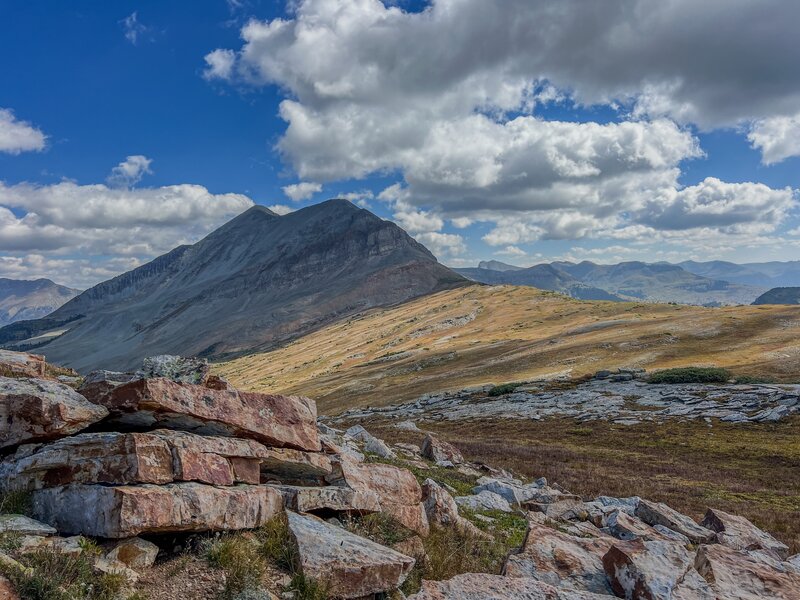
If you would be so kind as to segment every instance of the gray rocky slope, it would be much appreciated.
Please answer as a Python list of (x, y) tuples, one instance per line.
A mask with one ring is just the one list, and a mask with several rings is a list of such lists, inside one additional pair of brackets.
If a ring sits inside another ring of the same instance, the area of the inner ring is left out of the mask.
[[(28, 322), (0, 330), (0, 343), (8, 347), (35, 347), (51, 360), (81, 370), (101, 368), (121, 369), (134, 368), (144, 356), (166, 353), (214, 357), (272, 347), (344, 317), (374, 307), (391, 305), (433, 292), (469, 284), (465, 279), (438, 263), (432, 254), (398, 227), (344, 200), (331, 200), (280, 217), (262, 206), (254, 206), (192, 246), (181, 246), (147, 264), (91, 288), (43, 320)], [(67, 330), (49, 340), (41, 335)]]

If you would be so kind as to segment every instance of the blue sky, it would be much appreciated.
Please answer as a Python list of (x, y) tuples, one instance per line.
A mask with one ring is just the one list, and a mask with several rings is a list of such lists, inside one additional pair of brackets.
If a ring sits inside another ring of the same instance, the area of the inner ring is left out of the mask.
[(403, 226), (447, 264), (461, 267), (492, 258), (525, 265), (559, 258), (596, 261), (714, 259), (745, 261), (800, 259), (800, 235), (797, 208), (800, 168), (800, 56), (793, 25), (800, 17), (798, 4), (789, 0), (661, 1), (619, 0), (612, 9), (565, 0), (556, 12), (548, 2), (460, 0), (382, 3), (377, 0), (301, 0), (291, 3), (244, 0), (205, 0), (193, 2), (75, 1), (0, 4), (0, 208), (0, 277), (46, 277), (82, 288), (135, 266), (181, 243), (191, 243), (255, 201), (283, 212), (342, 195)]

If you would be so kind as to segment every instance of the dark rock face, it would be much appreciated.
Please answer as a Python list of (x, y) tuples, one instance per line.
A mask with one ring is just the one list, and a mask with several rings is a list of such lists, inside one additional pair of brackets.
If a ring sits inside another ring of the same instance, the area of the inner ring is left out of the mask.
[(795, 305), (800, 304), (800, 287), (780, 287), (772, 289), (758, 297), (753, 303), (753, 305)]
[(25, 328), (0, 329), (0, 345), (25, 345), (25, 340), (55, 329), (69, 330), (38, 348), (49, 360), (84, 371), (99, 369), (134, 370), (146, 355), (165, 354), (213, 357), (256, 349), (264, 350), (345, 317), (370, 308), (394, 304), (434, 292), (469, 284), (465, 279), (438, 263), (431, 253), (395, 225), (343, 200), (332, 200), (280, 217), (263, 207), (255, 206), (192, 246), (182, 246), (138, 268), (87, 290), (44, 320), (27, 323)]

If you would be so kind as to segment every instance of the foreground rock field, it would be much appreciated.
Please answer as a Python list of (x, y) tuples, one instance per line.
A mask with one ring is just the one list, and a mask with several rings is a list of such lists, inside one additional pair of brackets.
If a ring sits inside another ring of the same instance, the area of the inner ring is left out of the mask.
[[(0, 494), (0, 598), (132, 598), (355, 598), (591, 600), (615, 597), (633, 599), (800, 599), (800, 555), (744, 518), (710, 507), (700, 523), (664, 504), (634, 496), (583, 498), (543, 478), (529, 481), (487, 464), (468, 462), (455, 447), (428, 433), (421, 444), (383, 442), (358, 424), (345, 430), (318, 423), (315, 403), (308, 398), (243, 392), (210, 373), (203, 361), (164, 356), (148, 359), (138, 373), (96, 372), (82, 380), (69, 375), (51, 376), (41, 356), (5, 353), (0, 380)], [(797, 400), (791, 390), (738, 390), (734, 408), (748, 419), (783, 406), (793, 410)], [(669, 419), (674, 401), (655, 394), (641, 412)], [(720, 401), (707, 390), (685, 389), (686, 406)], [(591, 418), (633, 419), (612, 398), (610, 414)], [(490, 402), (521, 403), (514, 395), (537, 397), (536, 390), (522, 390)], [(65, 572), (64, 564), (83, 569), (80, 580)], [(690, 418), (704, 418), (709, 405), (690, 411)], [(167, 585), (189, 573), (180, 590)], [(591, 386), (582, 395), (607, 398)], [(601, 384), (639, 387), (635, 381)], [(4, 510), (10, 506), (24, 508), (25, 515)], [(421, 433), (409, 420), (401, 427)]]

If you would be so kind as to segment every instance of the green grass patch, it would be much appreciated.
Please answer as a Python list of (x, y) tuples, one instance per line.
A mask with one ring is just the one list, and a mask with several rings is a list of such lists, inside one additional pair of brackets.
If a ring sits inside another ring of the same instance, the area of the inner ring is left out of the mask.
[(511, 393), (515, 391), (520, 386), (525, 385), (521, 382), (515, 382), (513, 383), (507, 383), (495, 386), (488, 391), (488, 396), (495, 397)]
[(649, 376), (648, 382), (652, 384), (681, 384), (726, 383), (733, 378), (731, 373), (727, 369), (717, 368), (695, 367), (686, 367), (684, 368), (676, 368), (657, 371)]
[(406, 540), (415, 534), (389, 515), (385, 513), (375, 513), (362, 516), (354, 516), (344, 519), (343, 524), (347, 530), (355, 534), (372, 540), (385, 546), (390, 546)]
[(256, 541), (241, 534), (227, 534), (215, 540), (209, 540), (205, 550), (204, 555), (209, 564), (225, 571), (225, 585), (222, 596), (226, 600), (232, 600), (248, 592), (258, 590), (261, 586), (261, 581), (266, 571), (266, 561), (259, 549)]
[(25, 491), (9, 491), (0, 494), (0, 514), (18, 514), (30, 516), (32, 507), (32, 497), (30, 493)]

